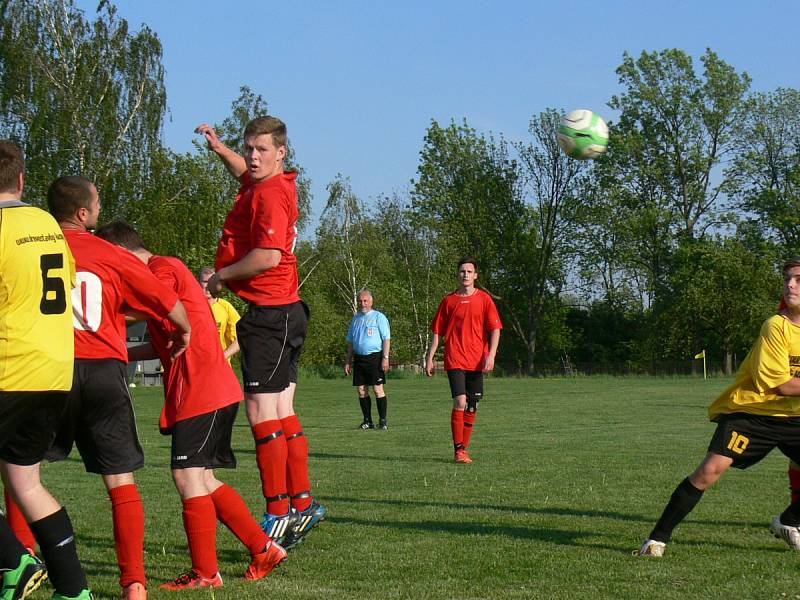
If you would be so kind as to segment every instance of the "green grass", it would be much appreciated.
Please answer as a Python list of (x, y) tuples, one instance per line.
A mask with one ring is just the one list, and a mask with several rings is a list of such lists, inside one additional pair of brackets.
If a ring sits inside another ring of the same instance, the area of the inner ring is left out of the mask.
[[(432, 379), (410, 378), (389, 380), (390, 431), (357, 431), (360, 413), (350, 382), (309, 378), (301, 380), (296, 405), (309, 439), (311, 477), (315, 494), (329, 508), (329, 516), (273, 575), (258, 583), (245, 582), (241, 577), (249, 561), (245, 550), (225, 528), (219, 529), (218, 550), (225, 588), (183, 593), (193, 598), (369, 599), (688, 598), (798, 598), (798, 556), (768, 533), (768, 522), (788, 501), (785, 459), (775, 452), (748, 472), (731, 471), (707, 495), (676, 533), (664, 559), (640, 559), (630, 554), (648, 534), (674, 487), (702, 459), (714, 425), (707, 421), (706, 406), (727, 383), (727, 379), (663, 378), (489, 379), (480, 409), (471, 451), (476, 462), (470, 466), (453, 464), (449, 428), (450, 400), (445, 376)], [(180, 502), (169, 477), (169, 438), (158, 435), (157, 421), (161, 403), (161, 388), (135, 389), (140, 432), (149, 466), (137, 473), (147, 512), (146, 562), (152, 599), (176, 597), (156, 587), (190, 565), (180, 514)], [(100, 597), (119, 597), (109, 503), (99, 478), (84, 473), (80, 461), (45, 466), (44, 481), (69, 508), (78, 536), (79, 550), (93, 588)], [(259, 518), (263, 507), (250, 432), (242, 413), (233, 437), (240, 468), (219, 474), (240, 491)], [(37, 592), (33, 598), (49, 598), (49, 590)]]

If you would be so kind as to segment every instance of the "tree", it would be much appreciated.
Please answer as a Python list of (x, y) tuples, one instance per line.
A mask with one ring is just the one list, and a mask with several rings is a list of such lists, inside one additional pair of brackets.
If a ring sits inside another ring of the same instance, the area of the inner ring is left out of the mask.
[(66, 174), (81, 174), (93, 180), (100, 191), (106, 215), (118, 215), (125, 204), (141, 198), (149, 178), (152, 161), (161, 148), (160, 130), (166, 105), (166, 94), (163, 82), (162, 47), (157, 35), (145, 26), (137, 33), (130, 33), (126, 20), (117, 18), (115, 8), (110, 2), (100, 1), (95, 21), (87, 21), (71, 0), (5, 0), (0, 6), (0, 134), (20, 141), (26, 150), (28, 198), (42, 198), (51, 180)]

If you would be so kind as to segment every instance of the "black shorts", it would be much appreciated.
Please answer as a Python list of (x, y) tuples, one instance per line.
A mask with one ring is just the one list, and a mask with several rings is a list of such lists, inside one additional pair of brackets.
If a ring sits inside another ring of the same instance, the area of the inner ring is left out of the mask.
[(796, 463), (800, 463), (800, 418), (785, 418), (753, 415), (744, 413), (733, 413), (733, 414), (719, 416), (717, 428), (708, 447), (709, 451), (732, 458), (734, 467), (744, 469), (757, 463), (776, 447), (785, 455)]
[(483, 371), (467, 371), (459, 369), (447, 370), (447, 372), (452, 398), (463, 395), (473, 398), (479, 402), (483, 395)]
[(216, 468), (236, 468), (236, 460), (231, 445), (232, 432), (239, 406), (238, 402), (214, 411), (176, 422), (172, 429), (171, 469), (179, 469), (195, 467)]
[(110, 475), (132, 472), (144, 466), (144, 455), (139, 441), (134, 411), (126, 380), (126, 364), (116, 359), (89, 360), (85, 359), (75, 359), (73, 386), (68, 398), (67, 411), (52, 447), (45, 456), (52, 461), (63, 460), (71, 453), (73, 443), (77, 446), (87, 472)]
[(11, 464), (26, 466), (33, 465), (42, 461), (46, 452), (52, 443), (64, 413), (67, 403), (67, 392), (28, 392), (0, 391), (0, 459)]
[(261, 306), (251, 305), (242, 319), (236, 323), (237, 336), (241, 351), (241, 362), (244, 391), (249, 394), (282, 392), (291, 383), (296, 383), (298, 358), (306, 336), (309, 313), (307, 305), (302, 300), (288, 305), (276, 306)]
[(385, 384), (385, 373), (381, 367), (382, 357), (382, 352), (377, 352), (366, 355), (354, 355), (352, 364), (353, 368), (353, 386), (372, 386)]

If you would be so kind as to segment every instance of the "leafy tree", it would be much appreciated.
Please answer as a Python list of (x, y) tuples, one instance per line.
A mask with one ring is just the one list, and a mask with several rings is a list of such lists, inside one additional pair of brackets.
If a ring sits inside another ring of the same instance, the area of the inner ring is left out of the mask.
[(117, 215), (125, 204), (140, 199), (148, 181), (153, 159), (161, 147), (160, 131), (166, 104), (166, 94), (163, 82), (162, 47), (157, 35), (145, 26), (137, 33), (130, 32), (126, 21), (117, 17), (115, 7), (109, 2), (99, 2), (96, 20), (89, 22), (71, 0), (5, 0), (0, 5), (0, 135), (18, 139), (26, 149), (28, 198), (42, 198), (51, 180), (66, 174), (81, 174), (93, 180), (100, 190), (106, 214)]

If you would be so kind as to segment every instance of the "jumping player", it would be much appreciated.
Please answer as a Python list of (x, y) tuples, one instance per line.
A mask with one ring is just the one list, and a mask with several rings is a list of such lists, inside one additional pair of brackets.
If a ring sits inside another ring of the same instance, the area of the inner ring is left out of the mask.
[(298, 205), (296, 183), (297, 172), (284, 172), (287, 139), (285, 123), (275, 117), (265, 116), (251, 120), (244, 130), (244, 158), (224, 145), (210, 126), (202, 124), (195, 131), (205, 136), (210, 149), (218, 155), (229, 172), (241, 182), (241, 188), (225, 221), (216, 259), (216, 272), (207, 283), (211, 295), (218, 295), (225, 285), (249, 303), (248, 311), (237, 325), (247, 411), (256, 445), (257, 461), (267, 508), (262, 525), (268, 534), (288, 549), (299, 543), (326, 514), (326, 509), (312, 497), (308, 472), (308, 443), (293, 405), (297, 376), (297, 362), (307, 331), (308, 307), (299, 298), (297, 264), (294, 248), (297, 238)]
[[(784, 284), (783, 297), (786, 307), (763, 323), (759, 335), (736, 375), (735, 382), (718, 397), (709, 408), (709, 418), (718, 423), (705, 457), (696, 469), (676, 487), (660, 518), (638, 552), (642, 556), (662, 557), (674, 530), (694, 508), (708, 488), (712, 485), (731, 467), (745, 469), (757, 463), (776, 447), (797, 464), (800, 459), (800, 340), (800, 257), (794, 257), (783, 265)], [(800, 504), (796, 499), (780, 514), (773, 519), (771, 529), (774, 535), (783, 539), (794, 549), (800, 549)]]
[(155, 318), (169, 318), (176, 324), (172, 342), (172, 353), (177, 355), (184, 351), (189, 341), (191, 328), (185, 311), (176, 294), (162, 284), (130, 253), (92, 235), (89, 230), (96, 226), (101, 206), (97, 188), (87, 179), (78, 175), (55, 179), (48, 191), (48, 207), (63, 231), (77, 264), (77, 282), (72, 292), (75, 335), (75, 366), (73, 387), (69, 397), (67, 416), (48, 455), (51, 460), (60, 460), (69, 455), (74, 442), (80, 453), (87, 472), (101, 474), (111, 502), (115, 544), (124, 599), (146, 599), (146, 581), (144, 565), (144, 507), (132, 473), (144, 466), (144, 456), (138, 437), (134, 412), (126, 381), (127, 348), (125, 338), (127, 312)]
[(478, 275), (477, 261), (470, 257), (463, 257), (458, 264), (459, 288), (441, 301), (431, 327), (433, 334), (426, 361), (426, 374), (432, 377), (434, 370), (434, 357), (441, 338), (445, 341), (444, 360), (454, 404), (451, 414), (451, 427), (456, 463), (470, 464), (472, 460), (468, 452), (479, 401), (483, 396), (483, 373), (493, 370), (502, 326), (495, 304), (490, 295), (475, 286)]
[(371, 402), (368, 387), (373, 386), (379, 415), (379, 427), (383, 430), (388, 429), (387, 418), (387, 406), (388, 402), (384, 389), (386, 377), (385, 373), (389, 368), (390, 332), (389, 321), (383, 313), (373, 309), (373, 296), (370, 290), (359, 291), (358, 298), (360, 310), (352, 319), (347, 334), (348, 347), (344, 370), (346, 375), (353, 371), (353, 386), (357, 387), (360, 406), (362, 411), (363, 421), (359, 428), (363, 430), (375, 428), (371, 414)]
[(137, 232), (125, 222), (115, 222), (100, 228), (96, 235), (130, 250), (165, 285), (178, 295), (186, 309), (192, 326), (193, 343), (185, 353), (173, 359), (168, 348), (174, 328), (168, 320), (147, 320), (152, 342), (130, 350), (130, 358), (138, 360), (160, 357), (164, 368), (165, 402), (160, 421), (161, 432), (172, 436), (172, 476), (183, 503), (183, 519), (192, 561), (192, 568), (172, 581), (162, 585), (161, 589), (172, 590), (222, 586), (216, 551), (216, 525), (218, 520), (228, 527), (249, 550), (252, 561), (245, 574), (245, 579), (256, 580), (265, 577), (287, 556), (285, 550), (270, 539), (253, 518), (243, 499), (235, 489), (216, 479), (213, 468), (235, 468), (236, 462), (231, 446), (232, 430), (243, 394), (237, 378), (224, 357), (213, 317), (202, 289), (186, 266), (178, 258), (157, 256), (147, 250)]
[[(42, 485), (39, 465), (52, 441), (64, 410), (72, 383), (74, 349), (70, 289), (75, 275), (74, 262), (61, 230), (50, 214), (21, 202), (24, 185), (24, 160), (22, 150), (12, 142), (0, 139), (0, 473), (12, 499), (18, 504), (37, 541), (56, 591), (52, 598), (59, 600), (90, 600), (92, 596), (77, 554), (72, 524), (67, 513)], [(2, 599), (24, 598), (40, 585), (45, 575), (44, 565), (23, 547), (0, 512), (0, 571), (3, 575)]]

